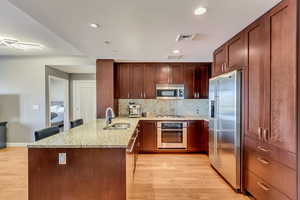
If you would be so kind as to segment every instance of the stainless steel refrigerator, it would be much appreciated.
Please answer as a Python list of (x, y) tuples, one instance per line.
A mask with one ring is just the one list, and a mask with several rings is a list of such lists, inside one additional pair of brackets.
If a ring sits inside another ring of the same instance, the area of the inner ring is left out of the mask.
[(211, 165), (216, 169), (231, 186), (237, 190), (239, 190), (241, 186), (241, 113), (241, 71), (234, 71), (229, 73), (210, 79), (209, 84), (209, 110), (210, 114), (209, 129), (209, 157)]

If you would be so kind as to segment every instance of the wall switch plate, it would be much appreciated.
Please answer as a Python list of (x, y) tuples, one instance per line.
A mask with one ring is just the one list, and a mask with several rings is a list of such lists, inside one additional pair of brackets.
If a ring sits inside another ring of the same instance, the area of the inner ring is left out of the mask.
[(38, 111), (40, 108), (40, 106), (38, 105), (34, 105), (33, 104), (32, 109)]
[(58, 164), (61, 165), (66, 165), (67, 163), (66, 153), (59, 153), (58, 156)]

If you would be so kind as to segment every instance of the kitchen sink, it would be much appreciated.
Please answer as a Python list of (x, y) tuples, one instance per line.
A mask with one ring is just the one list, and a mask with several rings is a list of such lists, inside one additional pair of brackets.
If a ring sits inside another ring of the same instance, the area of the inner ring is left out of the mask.
[(104, 127), (104, 130), (122, 130), (129, 129), (130, 127), (130, 123), (115, 123), (106, 127)]

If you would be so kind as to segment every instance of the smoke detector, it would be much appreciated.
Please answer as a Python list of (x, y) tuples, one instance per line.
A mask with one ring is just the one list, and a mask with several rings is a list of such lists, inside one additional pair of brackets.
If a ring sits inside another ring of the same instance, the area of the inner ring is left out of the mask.
[(200, 35), (197, 33), (193, 34), (179, 34), (176, 39), (176, 42), (185, 41), (191, 41), (196, 40), (196, 38)]

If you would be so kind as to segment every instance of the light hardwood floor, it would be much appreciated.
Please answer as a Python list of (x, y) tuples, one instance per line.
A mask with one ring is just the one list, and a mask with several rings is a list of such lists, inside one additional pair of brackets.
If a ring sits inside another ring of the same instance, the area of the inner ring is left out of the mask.
[(27, 154), (27, 148), (8, 148), (6, 149), (0, 150), (0, 200), (27, 200), (27, 190), (28, 186), (27, 182), (28, 178), (27, 161), (28, 163)]
[[(249, 200), (249, 198), (240, 194), (235, 193), (217, 174), (209, 165), (208, 158), (206, 155), (192, 154), (144, 154), (139, 156), (135, 178), (135, 185), (133, 193), (132, 200)], [(27, 200), (27, 148), (9, 148), (4, 150), (0, 150), (0, 200)]]
[(133, 200), (249, 200), (249, 198), (243, 195), (235, 193), (231, 187), (210, 167), (207, 155), (193, 154), (164, 154), (150, 155), (145, 154), (139, 156), (135, 178), (135, 185), (133, 195)]

